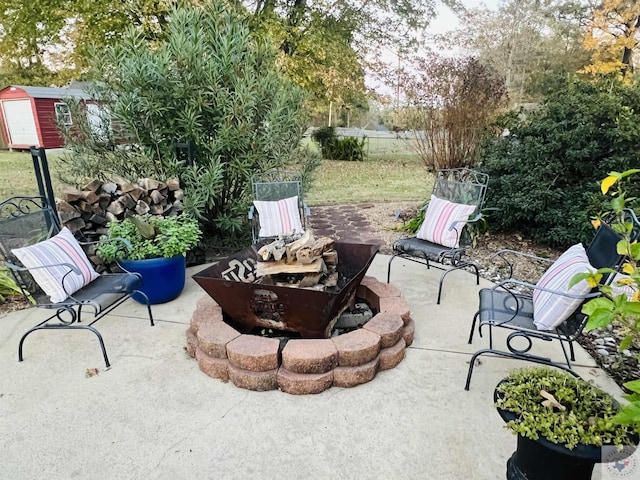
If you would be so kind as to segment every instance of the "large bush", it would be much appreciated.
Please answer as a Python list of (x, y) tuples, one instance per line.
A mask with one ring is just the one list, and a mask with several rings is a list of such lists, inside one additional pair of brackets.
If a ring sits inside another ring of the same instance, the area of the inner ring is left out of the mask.
[(507, 93), (504, 80), (493, 71), (472, 57), (459, 59), (431, 56), (427, 58), (418, 58), (414, 60), (415, 64), (403, 80), (407, 106), (404, 113), (404, 127), (415, 131), (413, 146), (429, 169), (472, 167), (477, 161), (476, 150), (488, 132), (488, 128), (500, 111), (507, 103)]
[[(305, 94), (276, 70), (276, 53), (267, 41), (253, 37), (239, 7), (222, 0), (215, 0), (200, 7), (190, 6), (173, 10), (163, 40), (151, 44), (133, 27), (118, 44), (94, 54), (92, 75), (96, 82), (96, 95), (108, 108), (109, 127), (98, 132), (98, 140), (87, 141), (86, 132), (69, 133), (73, 155), (67, 162), (75, 172), (93, 176), (105, 172), (135, 177), (152, 176), (161, 180), (177, 174), (185, 187), (185, 209), (222, 232), (238, 232), (246, 221), (247, 206), (250, 195), (250, 177), (253, 173), (294, 164), (307, 175), (313, 163), (310, 155), (299, 147), (303, 131), (302, 107)], [(192, 141), (196, 144), (193, 162), (177, 161), (173, 147), (176, 142)]]
[(621, 171), (638, 166), (638, 150), (640, 143), (640, 88), (618, 84), (574, 81), (548, 97), (537, 110), (502, 117), (502, 125), (508, 129), (508, 135), (493, 140), (486, 145), (482, 152), (483, 170), (490, 175), (486, 205), (500, 209), (500, 214), (492, 217), (492, 227), (523, 232), (538, 241), (563, 246), (590, 239), (592, 233), (588, 218), (606, 210), (599, 192), (599, 182), (604, 172)]

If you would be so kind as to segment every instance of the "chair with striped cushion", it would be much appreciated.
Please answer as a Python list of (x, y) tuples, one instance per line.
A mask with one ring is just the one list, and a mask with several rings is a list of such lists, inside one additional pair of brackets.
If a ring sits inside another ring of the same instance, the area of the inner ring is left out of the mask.
[[(93, 325), (136, 292), (144, 299), (147, 295), (135, 289), (141, 282), (140, 275), (128, 272), (98, 274), (81, 246), (90, 243), (80, 243), (67, 228), (61, 228), (57, 213), (45, 197), (15, 196), (0, 203), (0, 254), (22, 292), (34, 305), (55, 312), (43, 321), (28, 330), (21, 338), (18, 348), (19, 361), (23, 361), (23, 345), (26, 338), (33, 332), (44, 330), (74, 329), (89, 330), (97, 336), (106, 366), (110, 365), (102, 335)], [(147, 298), (147, 311), (151, 325), (154, 325), (151, 309)], [(83, 312), (91, 316), (87, 322), (83, 322)]]
[(444, 279), (451, 271), (461, 269), (470, 269), (475, 272), (477, 285), (479, 282), (478, 266), (466, 256), (467, 250), (473, 243), (467, 227), (471, 224), (479, 221), (482, 217), (481, 213), (488, 182), (488, 175), (476, 171), (464, 168), (438, 170), (435, 175), (433, 192), (427, 205), (423, 222), (416, 236), (397, 240), (393, 245), (393, 252), (388, 264), (387, 282), (390, 282), (392, 262), (398, 257), (444, 270), (439, 283), (437, 303), (440, 303)]
[(249, 217), (252, 229), (252, 240), (254, 244), (262, 240), (275, 238), (281, 235), (289, 235), (294, 232), (303, 233), (306, 227), (306, 221), (309, 214), (309, 209), (304, 203), (302, 183), (302, 177), (298, 172), (279, 170), (269, 170), (269, 171), (252, 176), (252, 186), (253, 204), (249, 211)]
[[(502, 250), (493, 257), (501, 260), (507, 268), (507, 279), (497, 283), (494, 287), (481, 289), (479, 293), (479, 308), (473, 319), (468, 344), (472, 343), (476, 324), (481, 337), (484, 326), (488, 329), (489, 347), (476, 352), (470, 359), (465, 389), (469, 389), (472, 374), (478, 357), (485, 354), (490, 354), (538, 363), (563, 369), (573, 374), (571, 362), (575, 361), (573, 342), (579, 338), (589, 318), (580, 312), (583, 304), (589, 299), (600, 295), (599, 291), (593, 289), (583, 280), (569, 288), (570, 281), (577, 274), (604, 268), (619, 269), (625, 259), (617, 251), (617, 243), (623, 237), (603, 222), (586, 250), (580, 243), (570, 247), (555, 261), (512, 250)], [(545, 263), (550, 265), (535, 285), (512, 278), (516, 260), (524, 258)], [(558, 340), (562, 348), (565, 364), (531, 353), (534, 339), (549, 341)], [(506, 340), (506, 351), (494, 348), (493, 328), (504, 328), (511, 331)], [(611, 274), (609, 279), (602, 279), (605, 284), (616, 278)], [(568, 354), (565, 344), (570, 348)]]

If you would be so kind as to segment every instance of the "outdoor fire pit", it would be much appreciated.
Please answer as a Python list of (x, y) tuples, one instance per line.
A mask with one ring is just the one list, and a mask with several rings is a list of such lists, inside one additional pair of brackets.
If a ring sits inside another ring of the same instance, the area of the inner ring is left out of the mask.
[(258, 251), (263, 244), (252, 246), (225, 259), (193, 276), (194, 280), (216, 301), (226, 315), (226, 320), (243, 333), (251, 333), (257, 327), (261, 327), (295, 333), (304, 338), (329, 338), (336, 321), (342, 313), (354, 304), (356, 290), (379, 249), (379, 245), (335, 242), (334, 247), (339, 259), (337, 266), (338, 282), (335, 287), (327, 287), (323, 291), (310, 288), (297, 288), (284, 285), (274, 285), (255, 283), (258, 258)]

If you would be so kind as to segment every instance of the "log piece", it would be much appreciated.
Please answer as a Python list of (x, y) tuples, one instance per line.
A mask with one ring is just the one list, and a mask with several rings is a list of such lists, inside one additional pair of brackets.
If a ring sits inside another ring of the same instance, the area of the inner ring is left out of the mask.
[(297, 251), (296, 256), (298, 262), (306, 264), (311, 263), (320, 258), (321, 258), (324, 252), (333, 248), (334, 240), (329, 237), (323, 237), (314, 241), (311, 245), (303, 247)]
[(83, 191), (89, 191), (95, 194), (100, 188), (103, 184), (102, 180), (94, 179), (91, 181), (82, 188)]
[(106, 195), (111, 195), (115, 194), (118, 188), (118, 185), (114, 182), (107, 182), (102, 185), (99, 191), (101, 193), (108, 194)]
[(156, 189), (160, 186), (160, 182), (154, 179), (150, 178), (144, 178), (139, 180), (138, 184), (143, 188), (147, 190), (147, 191)]
[(174, 192), (180, 189), (180, 184), (179, 179), (175, 178), (171, 178), (166, 181), (167, 186), (170, 191), (174, 191)]
[(141, 200), (139, 200), (136, 205), (135, 208), (135, 213), (139, 215), (143, 215), (149, 212), (150, 208), (148, 203)]
[(79, 199), (81, 194), (81, 191), (75, 188), (70, 186), (67, 186), (63, 188), (61, 195), (63, 200), (67, 202), (71, 203)]
[(91, 190), (83, 190), (81, 193), (81, 198), (86, 202), (90, 204), (94, 204), (94, 203), (98, 202), (99, 198), (95, 191)]
[(258, 262), (256, 268), (256, 277), (262, 277), (266, 275), (274, 275), (284, 273), (294, 274), (315, 273), (323, 272), (325, 268), (324, 263), (320, 257), (314, 262), (307, 264), (303, 264), (299, 263), (289, 264), (282, 260), (277, 262)]
[(156, 205), (161, 203), (166, 197), (158, 190), (154, 190), (150, 193), (151, 203), (152, 203)]
[(288, 263), (292, 263), (296, 261), (296, 253), (303, 247), (309, 243), (314, 241), (313, 235), (309, 229), (298, 239), (286, 245), (286, 257)]

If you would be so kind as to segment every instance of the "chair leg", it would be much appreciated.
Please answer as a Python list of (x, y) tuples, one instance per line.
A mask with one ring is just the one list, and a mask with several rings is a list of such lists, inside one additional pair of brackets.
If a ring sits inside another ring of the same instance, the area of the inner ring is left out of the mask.
[(397, 254), (395, 253), (394, 252), (388, 262), (387, 279), (387, 283), (391, 282), (390, 281), (391, 264), (394, 259), (396, 258)]
[(25, 333), (20, 340), (18, 352), (19, 361), (23, 362), (23, 345), (27, 336), (34, 332), (39, 330), (56, 329), (73, 329), (88, 330), (92, 332), (97, 336), (107, 369), (111, 366), (107, 354), (106, 349), (102, 335), (94, 327), (86, 325), (42, 325), (42, 324), (32, 328)]
[(152, 314), (151, 305), (148, 296), (143, 292), (139, 290), (135, 290), (131, 292), (130, 296), (134, 294), (138, 294), (144, 298), (148, 313), (148, 314), (150, 321), (151, 326), (154, 326), (154, 322)]
[(466, 381), (465, 386), (465, 390), (469, 390), (472, 375), (476, 359), (480, 356), (487, 353), (508, 358), (513, 358), (540, 364), (560, 369), (566, 371), (578, 379), (579, 375), (569, 367), (565, 366), (565, 365), (552, 362), (547, 358), (524, 354), (513, 353), (490, 349), (483, 349), (476, 352), (471, 358)]
[(468, 344), (472, 344), (475, 328), (479, 315), (480, 312), (476, 312), (476, 313), (473, 318), (472, 325), (470, 331), (468, 342)]
[(569, 341), (570, 357), (572, 362), (574, 362), (576, 361), (575, 357), (575, 353), (573, 343), (573, 341)]

